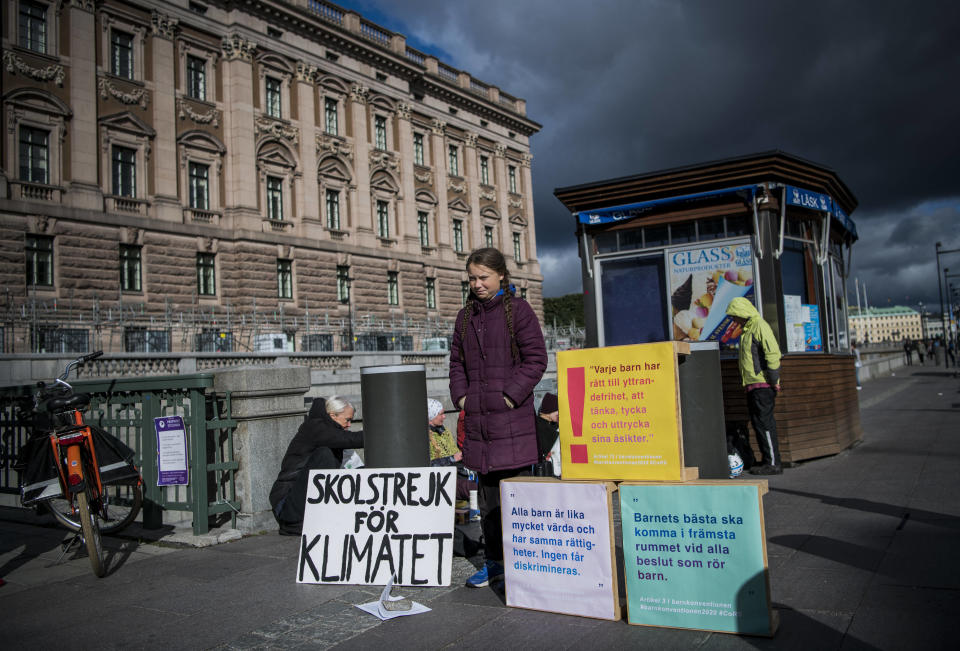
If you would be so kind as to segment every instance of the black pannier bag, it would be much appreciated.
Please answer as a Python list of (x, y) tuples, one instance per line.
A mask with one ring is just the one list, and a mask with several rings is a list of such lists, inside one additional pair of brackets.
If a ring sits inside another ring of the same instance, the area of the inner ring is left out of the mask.
[[(62, 496), (59, 478), (58, 461), (55, 456), (47, 435), (31, 438), (22, 448), (15, 467), (21, 474), (21, 504), (28, 506), (40, 501)], [(93, 436), (94, 449), (97, 456), (102, 484), (107, 485), (121, 483), (137, 478), (139, 474), (133, 462), (135, 454), (133, 450), (118, 438), (95, 426), (90, 426)]]

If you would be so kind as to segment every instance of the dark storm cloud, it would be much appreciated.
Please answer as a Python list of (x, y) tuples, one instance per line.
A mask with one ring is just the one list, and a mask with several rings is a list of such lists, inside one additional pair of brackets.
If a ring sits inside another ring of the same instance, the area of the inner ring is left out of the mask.
[[(552, 195), (554, 188), (780, 148), (836, 170), (861, 202), (853, 216), (862, 236), (854, 251), (854, 273), (879, 288), (882, 283), (902, 296), (925, 296), (925, 303), (936, 302), (935, 240), (958, 249), (957, 212), (960, 91), (956, 79), (960, 66), (960, 4), (941, 2), (753, 2), (603, 0), (591, 3), (532, 0), (492, 0), (472, 2), (370, 0), (353, 4), (359, 11), (376, 10), (393, 20), (388, 26), (450, 53), (447, 62), (528, 101), (528, 116), (544, 125), (532, 141), (537, 237), (547, 296), (580, 290), (577, 275), (569, 272), (575, 252), (572, 217)], [(887, 270), (912, 269), (909, 288)]]

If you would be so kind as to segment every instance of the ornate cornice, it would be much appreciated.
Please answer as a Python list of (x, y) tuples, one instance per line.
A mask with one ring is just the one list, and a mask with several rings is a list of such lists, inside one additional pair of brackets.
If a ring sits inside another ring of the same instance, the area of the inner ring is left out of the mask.
[(352, 149), (350, 145), (339, 139), (328, 136), (324, 134), (318, 134), (316, 137), (316, 153), (319, 155), (323, 154), (324, 152), (350, 159), (353, 155)]
[(466, 193), (466, 187), (464, 183), (455, 183), (452, 179), (448, 179), (448, 189), (455, 192), (460, 193)]
[(509, 199), (508, 202), (509, 207), (519, 209), (523, 208), (523, 202), (519, 200)]
[(98, 78), (98, 90), (101, 98), (106, 99), (111, 96), (121, 103), (131, 105), (135, 104), (146, 110), (149, 97), (144, 88), (138, 88), (129, 92), (125, 92), (116, 87), (105, 77)]
[(500, 143), (494, 143), (494, 150), (495, 156), (501, 158), (505, 157), (506, 149), (504, 145)]
[(466, 132), (464, 138), (465, 146), (475, 148), (477, 143), (478, 138), (478, 134), (471, 132)]
[(431, 124), (431, 128), (432, 132), (436, 135), (441, 136), (445, 135), (446, 122), (442, 121), (438, 119), (434, 118)]
[(495, 192), (487, 191), (482, 189), (478, 194), (479, 199), (484, 199), (490, 201), (496, 201), (496, 196)]
[(360, 84), (354, 83), (351, 89), (351, 100), (355, 103), (362, 104), (366, 104), (368, 98), (369, 90), (368, 88)]
[(253, 55), (256, 49), (257, 45), (251, 41), (244, 40), (239, 34), (233, 34), (223, 37), (221, 43), (221, 47), (224, 58), (228, 60), (238, 59), (248, 61), (252, 61)]
[(57, 85), (62, 86), (65, 78), (65, 72), (63, 66), (58, 64), (51, 64), (42, 68), (34, 68), (10, 51), (4, 51), (2, 56), (4, 65), (6, 71), (12, 74), (20, 73), (33, 79), (44, 82), (50, 81), (54, 81)]
[(265, 135), (287, 140), (295, 145), (299, 142), (299, 130), (292, 126), (265, 116), (256, 116), (255, 123), (256, 136)]
[(432, 184), (433, 180), (432, 172), (428, 171), (421, 173), (414, 173), (415, 179), (423, 183)]
[(521, 155), (521, 162), (522, 166), (529, 168), (531, 165), (533, 158), (532, 154), (525, 153)]
[(95, 12), (96, 6), (95, 0), (67, 0), (66, 2), (62, 3), (68, 6), (84, 10), (92, 13)]
[(152, 35), (172, 40), (175, 38), (176, 33), (179, 28), (179, 20), (154, 9), (151, 18), (151, 31)]
[(209, 112), (201, 114), (193, 110), (189, 103), (182, 99), (177, 99), (178, 115), (181, 120), (189, 118), (196, 123), (205, 125), (209, 125), (215, 128), (219, 128), (219, 122), (221, 115), (219, 110), (215, 108), (211, 108)]

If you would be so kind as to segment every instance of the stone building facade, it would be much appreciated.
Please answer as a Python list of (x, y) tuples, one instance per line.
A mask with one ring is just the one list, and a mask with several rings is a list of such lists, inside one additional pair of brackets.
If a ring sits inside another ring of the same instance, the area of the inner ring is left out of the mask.
[(0, 266), (3, 352), (238, 350), (278, 346), (293, 350), (417, 347), (423, 339), (445, 336), (465, 297), (464, 261), (470, 250), (491, 244), (504, 251), (517, 290), (542, 315), (542, 279), (536, 256), (529, 141), (540, 125), (527, 118), (525, 102), (407, 45), (405, 38), (324, 0), (187, 1), (10, 0), (2, 5), (2, 111), (6, 128), (0, 155)]

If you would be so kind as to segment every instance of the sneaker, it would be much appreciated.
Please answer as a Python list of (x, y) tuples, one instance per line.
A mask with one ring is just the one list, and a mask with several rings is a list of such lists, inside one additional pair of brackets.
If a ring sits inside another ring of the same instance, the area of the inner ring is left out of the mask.
[(466, 584), (468, 587), (479, 588), (488, 586), (492, 580), (496, 580), (504, 576), (504, 569), (501, 563), (494, 561), (488, 561), (477, 572), (467, 579)]
[(480, 511), (475, 509), (469, 510), (468, 520), (473, 522), (482, 520), (481, 519)]
[(774, 465), (765, 464), (754, 467), (749, 470), (750, 473), (756, 475), (775, 475), (782, 474), (782, 467), (779, 465)]

